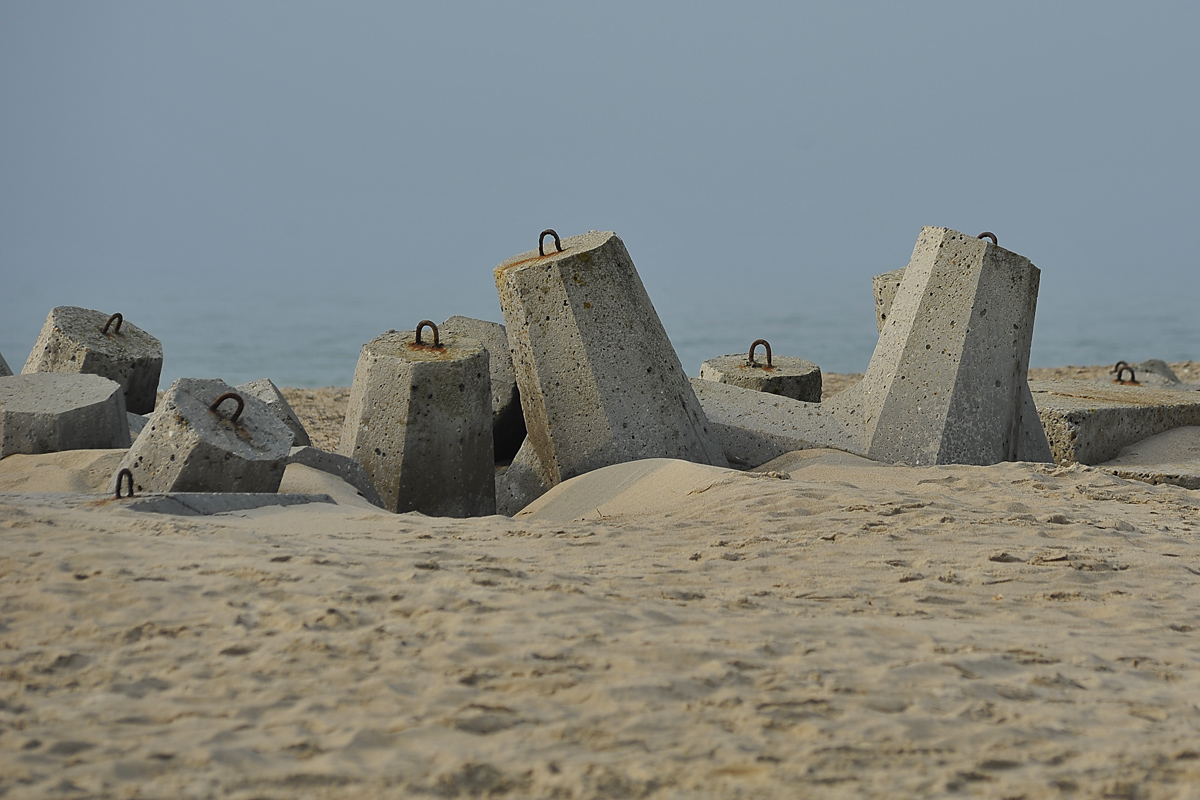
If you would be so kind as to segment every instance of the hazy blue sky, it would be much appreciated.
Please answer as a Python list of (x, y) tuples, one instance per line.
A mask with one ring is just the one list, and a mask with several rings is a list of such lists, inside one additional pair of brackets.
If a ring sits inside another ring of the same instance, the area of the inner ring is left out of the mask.
[[(64, 303), (118, 311), (164, 338), (170, 375), (211, 373), (227, 360), (230, 377), (301, 382), (303, 362), (337, 364), (348, 384), (359, 345), (383, 330), (458, 313), (500, 319), (491, 267), (535, 245), (539, 230), (614, 229), (625, 241), (670, 333), (688, 330), (690, 351), (732, 352), (768, 329), (777, 351), (811, 358), (831, 370), (862, 369), (874, 338), (870, 276), (905, 265), (921, 225), (943, 225), (971, 233), (988, 230), (1043, 269), (1034, 361), (1200, 357), (1200, 326), (1189, 312), (1200, 296), (1192, 235), (1200, 197), (1197, 145), (1200, 7), (1192, 3), (629, 3), (69, 3), (4, 1), (0, 3), (0, 350), (18, 370), (50, 306)], [(712, 323), (712, 341), (694, 335), (699, 319)], [(294, 364), (271, 371), (284, 350)]]

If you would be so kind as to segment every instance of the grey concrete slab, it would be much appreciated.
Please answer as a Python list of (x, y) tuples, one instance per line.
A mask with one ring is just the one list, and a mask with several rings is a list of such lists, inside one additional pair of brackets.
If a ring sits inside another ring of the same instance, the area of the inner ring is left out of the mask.
[(304, 465), (336, 476), (351, 485), (371, 504), (383, 508), (383, 502), (361, 463), (355, 459), (339, 453), (333, 453), (310, 446), (292, 447), (286, 463)]
[(481, 341), (447, 334), (435, 348), (431, 331), (424, 330), (422, 345), (416, 342), (415, 331), (389, 331), (362, 346), (351, 389), (339, 452), (360, 461), (388, 510), (399, 512), (417, 511), (433, 516), (468, 517), (495, 514), (495, 489), (489, 354)]
[(292, 433), (265, 403), (252, 395), (240, 396), (244, 406), (239, 416), (235, 399), (227, 399), (214, 410), (212, 404), (228, 393), (237, 394), (231, 386), (218, 379), (181, 378), (173, 383), (122, 462), (122, 467), (132, 471), (138, 492), (189, 492), (256, 493), (276, 491), (282, 478), (293, 437)]
[(510, 462), (514, 457), (526, 437), (526, 429), (505, 326), (499, 323), (460, 316), (451, 316), (438, 327), (443, 335), (467, 337), (481, 342), (489, 352), (493, 419), (493, 445), (495, 462)]
[(1200, 491), (1200, 426), (1184, 426), (1163, 432), (1123, 447), (1117, 457), (1097, 465), (1102, 469), (1124, 478), (1137, 480), (1153, 484), (1170, 484)]
[(302, 423), (276, 385), (270, 379), (264, 378), (238, 385), (236, 389), (239, 393), (252, 395), (263, 401), (292, 432), (294, 437), (293, 447), (303, 447), (311, 444), (310, 438)]
[(703, 362), (699, 372), (700, 379), (791, 398), (799, 401), (817, 403), (821, 402), (822, 384), (821, 370), (816, 364), (797, 357), (773, 355), (770, 366), (766, 363), (760, 350), (754, 364), (750, 363), (746, 354), (733, 354), (720, 356)]
[(725, 458), (623, 242), (612, 232), (593, 232), (563, 240), (561, 252), (548, 240), (544, 256), (536, 249), (509, 259), (495, 268), (495, 277), (510, 343), (530, 444), (547, 474), (539, 476), (549, 485), (606, 465), (651, 457), (667, 457), (725, 466)]
[(0, 458), (16, 453), (33, 454), (68, 450), (120, 448), (130, 446), (130, 434), (121, 385), (95, 374), (37, 373), (0, 377)]
[(53, 372), (95, 374), (117, 382), (123, 387), (126, 411), (145, 415), (154, 410), (163, 357), (160, 341), (131, 322), (113, 319), (114, 315), (80, 307), (60, 306), (51, 310), (23, 369), (23, 374)]

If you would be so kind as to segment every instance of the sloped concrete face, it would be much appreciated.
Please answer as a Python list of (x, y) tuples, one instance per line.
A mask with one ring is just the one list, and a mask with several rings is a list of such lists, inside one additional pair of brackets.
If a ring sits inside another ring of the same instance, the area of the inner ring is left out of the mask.
[(306, 466), (336, 476), (355, 488), (363, 498), (373, 505), (382, 508), (383, 503), (369, 477), (360, 463), (354, 459), (339, 453), (332, 453), (310, 446), (298, 446), (291, 449), (288, 459), (288, 464), (296, 464)]
[(539, 476), (547, 486), (606, 465), (655, 456), (726, 466), (725, 458), (622, 241), (612, 232), (594, 232), (562, 240), (562, 253), (549, 243), (544, 257), (535, 250), (510, 258), (494, 270), (510, 343), (530, 443), (545, 474)]
[(292, 441), (292, 433), (267, 405), (253, 395), (241, 395), (245, 408), (233, 419), (237, 405), (234, 400), (225, 400), (215, 411), (210, 407), (219, 397), (235, 390), (221, 380), (184, 378), (176, 381), (165, 394), (159, 408), (151, 416), (121, 464), (132, 471), (137, 492), (224, 492), (251, 493), (276, 492), (282, 479)]
[(0, 354), (0, 377), (4, 377), (9, 376), (13, 374), (9, 366), (5, 360), (2, 354)]
[(156, 338), (129, 322), (122, 320), (108, 324), (108, 331), (103, 331), (112, 316), (99, 311), (75, 307), (62, 306), (52, 309), (23, 369), (23, 374), (52, 372), (96, 374), (117, 382), (123, 387), (126, 411), (138, 414), (148, 414), (154, 410), (163, 357), (161, 343)]
[(893, 271), (874, 276), (872, 280), (877, 322), (877, 328), (881, 333), (890, 313), (893, 301), (902, 281), (905, 269), (901, 268)]
[(236, 391), (244, 395), (251, 395), (263, 401), (292, 432), (294, 437), (293, 447), (303, 447), (311, 445), (311, 440), (304, 427), (290, 405), (279, 390), (271, 380), (264, 378), (236, 386)]
[(120, 384), (96, 375), (42, 373), (0, 377), (0, 458), (14, 454), (36, 454), (75, 450), (123, 448), (130, 445), (130, 433)]
[(499, 323), (460, 316), (452, 316), (443, 322), (439, 329), (444, 336), (464, 337), (479, 340), (489, 352), (493, 419), (493, 445), (496, 462), (508, 462), (514, 458), (526, 436), (526, 429), (505, 326)]
[(725, 355), (703, 362), (699, 374), (700, 379), (786, 397), (799, 401), (817, 403), (821, 402), (822, 378), (820, 369), (816, 364), (800, 358), (774, 355), (771, 366), (766, 366), (762, 358), (756, 358), (756, 365), (750, 365), (746, 355)]
[(478, 340), (443, 335), (440, 348), (431, 347), (432, 336), (427, 329), (418, 345), (413, 331), (389, 331), (364, 345), (356, 366), (339, 452), (360, 461), (387, 510), (398, 512), (418, 511), (432, 516), (467, 517), (495, 514), (495, 490), (489, 353)]

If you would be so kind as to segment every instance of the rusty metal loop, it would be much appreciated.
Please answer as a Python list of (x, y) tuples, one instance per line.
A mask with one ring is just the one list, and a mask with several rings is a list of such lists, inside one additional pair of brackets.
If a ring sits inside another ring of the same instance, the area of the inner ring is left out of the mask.
[(228, 399), (236, 400), (237, 408), (229, 420), (233, 422), (237, 422), (244, 408), (244, 400), (239, 394), (232, 392), (228, 392), (223, 394), (214, 401), (210, 407), (210, 411), (217, 412), (218, 408), (222, 402)]
[(1119, 375), (1122, 368), (1129, 366), (1128, 362), (1121, 360), (1116, 363), (1111, 373)]
[[(1123, 383), (1137, 383), (1134, 369), (1128, 365), (1120, 367), (1117, 371), (1117, 375), (1116, 382)], [(1122, 376), (1125, 371), (1128, 371), (1130, 376), (1128, 381), (1122, 380)]]
[(122, 499), (122, 479), (128, 477), (128, 484), (129, 492), (128, 497), (131, 498), (135, 496), (135, 491), (134, 480), (132, 472), (129, 468), (121, 468), (116, 475), (116, 488), (115, 499)]
[(423, 328), (428, 327), (433, 331), (433, 347), (441, 347), (438, 328), (434, 323), (428, 320), (422, 320), (417, 324), (415, 335), (415, 343), (419, 345), (422, 344), (421, 335)]
[(563, 249), (559, 235), (552, 229), (545, 229), (539, 236), (539, 244), (538, 242), (539, 255), (544, 257), (546, 255), (544, 251), (544, 240), (547, 235), (549, 235), (553, 237), (557, 252), (563, 252)]
[(102, 329), (102, 334), (108, 334), (109, 327), (115, 320), (116, 324), (114, 331), (115, 334), (120, 334), (120, 331), (123, 320), (123, 315), (120, 313), (114, 313), (106, 322)]
[(978, 240), (979, 239), (989, 238), (994, 245), (998, 246), (998, 240), (997, 235), (989, 231), (985, 231), (977, 236)]
[(748, 357), (748, 366), (759, 366), (755, 361), (754, 354), (756, 347), (761, 344), (764, 347), (766, 355), (766, 367), (772, 367), (772, 352), (770, 344), (764, 339), (757, 339), (751, 344)]

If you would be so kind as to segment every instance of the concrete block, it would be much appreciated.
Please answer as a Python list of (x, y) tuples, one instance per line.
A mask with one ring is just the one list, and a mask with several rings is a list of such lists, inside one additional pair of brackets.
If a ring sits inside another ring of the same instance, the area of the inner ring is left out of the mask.
[(489, 355), (482, 343), (471, 338), (431, 335), (429, 325), (419, 344), (414, 331), (390, 331), (364, 344), (356, 367), (339, 451), (360, 461), (389, 511), (417, 511), (433, 516), (468, 517), (495, 514), (495, 490)]
[(877, 328), (881, 333), (890, 311), (893, 301), (902, 281), (905, 269), (903, 268), (875, 276), (872, 278), (877, 322)]
[(1096, 465), (1116, 458), (1123, 448), (1159, 433), (1182, 426), (1200, 426), (1200, 395), (1196, 392), (1128, 386), (1089, 381), (1030, 381), (1033, 401), (1050, 444), (1053, 460), (1060, 464), (1078, 463)]
[(9, 366), (5, 360), (2, 354), (0, 354), (0, 377), (4, 377), (9, 376), (13, 374)]
[(182, 516), (206, 516), (249, 511), (262, 508), (284, 507), (314, 503), (325, 504), (335, 504), (334, 499), (326, 494), (237, 493), (176, 492), (127, 498), (111, 501), (123, 508), (133, 511), (160, 513)]
[(526, 429), (505, 326), (499, 323), (459, 316), (452, 316), (443, 322), (439, 329), (444, 336), (466, 337), (480, 341), (489, 352), (493, 418), (493, 439), (494, 457), (497, 463), (507, 463), (514, 458), (526, 436)]
[(72, 450), (121, 448), (130, 446), (130, 437), (123, 393), (119, 384), (97, 375), (83, 374), (39, 373), (0, 377), (0, 458), (16, 453), (33, 454)]
[(235, 390), (244, 395), (251, 395), (263, 401), (267, 406), (292, 432), (294, 437), (293, 447), (302, 447), (310, 445), (311, 441), (303, 425), (280, 391), (271, 380), (265, 378), (245, 383), (237, 386)]
[(495, 277), (509, 338), (529, 441), (545, 474), (538, 476), (549, 485), (609, 464), (654, 457), (669, 457), (726, 467), (725, 457), (623, 243), (612, 232), (591, 232), (545, 248), (545, 256), (536, 250), (510, 258), (495, 269)]
[[(241, 396), (222, 380), (183, 378), (174, 382), (121, 464), (132, 471), (137, 492), (176, 492), (267, 493), (278, 491), (294, 436), (265, 403), (252, 395)], [(213, 409), (214, 402), (230, 393), (234, 395)], [(238, 396), (244, 405), (238, 415)]]
[(149, 419), (149, 415), (144, 415), (127, 412), (126, 416), (128, 421), (131, 441), (135, 440), (144, 428)]
[(538, 456), (527, 439), (518, 451), (511, 464), (504, 468), (498, 469), (496, 473), (496, 496), (497, 506), (496, 513), (506, 516), (513, 516), (552, 488), (543, 476), (548, 472), (538, 461)]
[(339, 453), (332, 453), (310, 446), (292, 447), (287, 460), (288, 465), (299, 464), (331, 474), (352, 485), (368, 502), (383, 509), (383, 502), (361, 463), (354, 459)]
[(1157, 485), (1170, 484), (1189, 489), (1200, 489), (1200, 426), (1185, 426), (1163, 432), (1123, 447), (1117, 457), (1097, 465), (1102, 469), (1123, 478), (1137, 480)]
[(805, 402), (819, 403), (821, 399), (822, 381), (820, 367), (801, 358), (785, 356), (773, 356), (769, 345), (763, 340), (757, 340), (754, 345), (764, 344), (765, 355), (761, 350), (756, 358), (753, 345), (748, 356), (736, 355), (725, 355), (703, 362), (699, 374), (700, 379), (782, 396)]
[(77, 307), (61, 306), (52, 309), (23, 369), (23, 374), (55, 372), (96, 374), (119, 383), (123, 388), (126, 411), (146, 415), (154, 409), (163, 356), (160, 341), (120, 316)]

